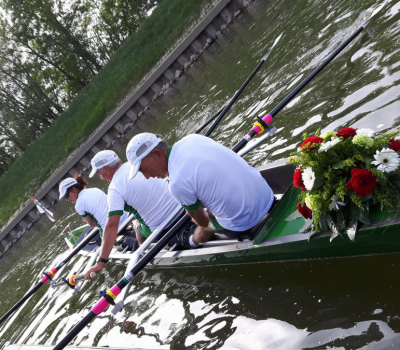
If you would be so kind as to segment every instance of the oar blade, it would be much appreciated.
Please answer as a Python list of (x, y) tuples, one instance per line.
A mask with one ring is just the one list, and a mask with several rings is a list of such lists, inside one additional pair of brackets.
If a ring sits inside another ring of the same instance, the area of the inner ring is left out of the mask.
[(373, 18), (374, 17), (384, 8), (387, 3), (387, 1), (384, 1), (383, 3), (374, 10), (373, 11), (370, 16), (369, 18), (362, 26), (364, 29), (370, 23)]
[(282, 32), (275, 40), (269, 51), (267, 53), (262, 59), (262, 61), (266, 61), (267, 59), (270, 55), (271, 54), (274, 47), (278, 43), (281, 38), (283, 34)]

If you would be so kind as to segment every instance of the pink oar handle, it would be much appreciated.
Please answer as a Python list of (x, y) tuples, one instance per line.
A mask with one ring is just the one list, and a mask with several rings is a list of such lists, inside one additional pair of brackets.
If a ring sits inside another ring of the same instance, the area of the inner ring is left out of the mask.
[[(106, 310), (105, 309), (109, 304), (109, 303), (104, 296), (92, 309), (91, 311), (96, 315), (99, 315), (102, 311)], [(106, 292), (111, 298), (114, 299), (120, 294), (121, 290), (118, 286), (119, 285), (116, 285)]]
[[(58, 270), (55, 268), (52, 269), (46, 274), (52, 277), (54, 277)], [(50, 280), (46, 275), (42, 278), (42, 281), (40, 281), (44, 284)]]
[[(252, 129), (257, 135), (264, 131), (264, 127), (258, 122), (256, 122), (253, 127)], [(273, 118), (269, 113), (262, 118), (262, 120), (265, 124), (269, 124), (272, 120)]]

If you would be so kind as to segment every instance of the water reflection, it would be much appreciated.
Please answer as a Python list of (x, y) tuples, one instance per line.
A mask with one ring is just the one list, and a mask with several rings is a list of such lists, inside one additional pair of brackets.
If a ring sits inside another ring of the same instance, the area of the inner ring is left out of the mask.
[[(400, 286), (398, 278), (399, 254), (385, 257), (375, 257), (306, 262), (293, 262), (225, 267), (146, 271), (138, 276), (127, 300), (127, 305), (122, 312), (114, 316), (108, 311), (96, 319), (74, 340), (74, 344), (131, 347), (144, 347), (158, 349), (301, 349), (385, 349), (391, 346), (398, 347), (400, 327), (398, 293)], [(265, 64), (214, 133), (215, 139), (228, 146), (236, 144), (252, 125), (255, 116), (269, 111), (357, 28), (362, 24), (377, 5), (373, 0), (354, 2), (341, 0), (327, 1), (260, 2), (242, 16), (201, 59), (201, 64), (188, 71), (163, 99), (156, 102), (128, 135), (116, 144), (116, 151), (124, 160), (126, 144), (134, 133), (145, 131), (161, 133), (172, 143), (198, 128), (226, 103), (240, 86), (282, 32), (282, 37)], [(248, 161), (255, 165), (285, 158), (299, 145), (303, 133), (349, 126), (370, 128), (380, 133), (399, 127), (400, 35), (400, 4), (389, 0), (365, 33), (338, 57), (279, 114), (274, 122), (278, 130), (276, 136), (247, 156)], [(56, 290), (44, 286), (0, 328), (1, 345), (5, 340), (41, 344), (54, 344), (85, 316), (98, 298), (98, 292), (112, 285), (121, 278), (126, 266), (126, 262), (113, 262), (95, 282), (87, 284), (76, 297), (66, 287)], [(42, 219), (0, 262), (0, 284), (7, 292), (1, 294), (0, 309), (2, 315), (41, 278), (42, 272), (62, 260), (65, 248), (60, 231)], [(55, 209), (56, 216), (75, 227), (82, 223), (68, 203), (60, 202)], [(89, 259), (81, 257), (72, 263), (68, 271), (79, 272)], [(107, 184), (93, 178), (89, 185), (106, 190)]]

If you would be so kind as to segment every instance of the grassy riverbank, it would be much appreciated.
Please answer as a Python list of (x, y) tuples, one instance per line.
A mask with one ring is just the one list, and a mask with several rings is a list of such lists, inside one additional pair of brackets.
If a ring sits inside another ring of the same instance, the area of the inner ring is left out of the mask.
[(40, 136), (0, 179), (0, 191), (1, 195), (0, 212), (0, 226), (4, 225), (26, 199), (24, 195), (27, 192), (36, 192), (40, 187), (58, 167), (64, 163), (69, 154), (79, 147), (96, 128), (106, 119), (107, 115), (117, 107), (119, 102), (135, 84), (139, 83), (146, 74), (169, 50), (193, 23), (199, 18), (202, 8), (212, 0), (163, 0), (149, 18), (145, 20), (137, 32), (132, 35), (121, 47), (108, 63), (91, 82), (79, 94), (44, 134)]

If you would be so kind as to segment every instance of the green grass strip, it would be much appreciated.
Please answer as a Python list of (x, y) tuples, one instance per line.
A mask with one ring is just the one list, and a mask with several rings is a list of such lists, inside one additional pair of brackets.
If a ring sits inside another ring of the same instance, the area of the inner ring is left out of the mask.
[(149, 18), (144, 21), (136, 33), (130, 36), (108, 63), (76, 97), (69, 106), (54, 122), (51, 127), (36, 140), (21, 157), (16, 160), (9, 169), (0, 179), (1, 202), (0, 207), (0, 226), (4, 225), (15, 212), (22, 202), (26, 201), (25, 192), (35, 192), (45, 182), (55, 169), (63, 165), (69, 154), (80, 146), (106, 118), (107, 114), (114, 110), (118, 106), (118, 102), (126, 95), (130, 88), (140, 81), (182, 36), (185, 32), (200, 16), (201, 9), (211, 0), (163, 0)]

